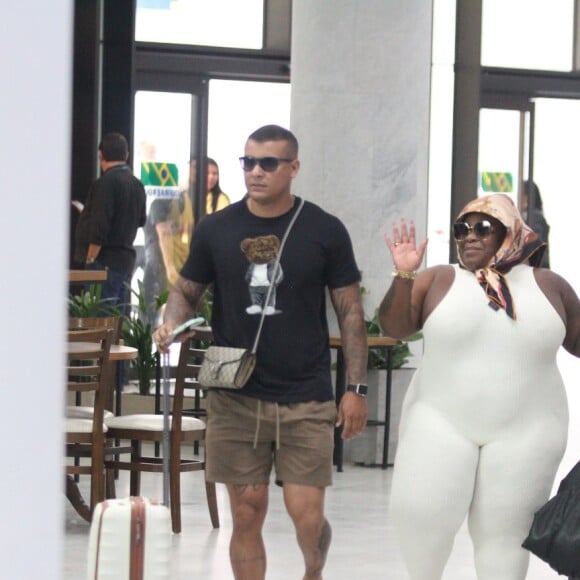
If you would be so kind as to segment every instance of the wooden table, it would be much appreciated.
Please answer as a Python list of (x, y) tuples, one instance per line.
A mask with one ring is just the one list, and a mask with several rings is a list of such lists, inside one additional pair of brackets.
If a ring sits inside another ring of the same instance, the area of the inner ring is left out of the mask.
[[(138, 348), (117, 344), (113, 344), (110, 349), (109, 360), (115, 361), (132, 360), (138, 357)], [(97, 345), (95, 343), (87, 342), (74, 342), (72, 343), (67, 343), (67, 352), (74, 354), (80, 354), (85, 353), (88, 351), (94, 350)]]
[(69, 270), (69, 283), (82, 283), (101, 282), (106, 281), (107, 277), (107, 270)]
[[(384, 421), (376, 420), (371, 420), (367, 421), (367, 427), (384, 427), (382, 462), (381, 465), (382, 469), (388, 468), (388, 452), (391, 406), (392, 378), (392, 349), (398, 342), (398, 340), (390, 337), (378, 336), (369, 336), (367, 340), (369, 350), (374, 349), (385, 349), (387, 354), (387, 364), (385, 406), (385, 417)], [(345, 392), (347, 382), (345, 361), (342, 349), (342, 341), (340, 337), (330, 337), (329, 342), (330, 347), (337, 350), (336, 378), (335, 393), (335, 399), (337, 406)], [(343, 472), (343, 441), (341, 435), (341, 428), (336, 428), (335, 433), (334, 463), (337, 467), (337, 471)]]
[[(82, 496), (72, 475), (66, 475), (66, 496), (74, 508), (86, 521), (90, 521), (90, 509)], [(114, 361), (132, 360), (138, 358), (138, 350), (133, 347), (115, 344), (111, 346), (109, 354), (109, 360)], [(73, 354), (79, 354), (94, 351), (98, 344), (89, 342), (69, 342), (67, 345), (67, 352)], [(120, 402), (120, 389), (115, 381), (116, 402)], [(127, 451), (131, 451), (128, 447)]]

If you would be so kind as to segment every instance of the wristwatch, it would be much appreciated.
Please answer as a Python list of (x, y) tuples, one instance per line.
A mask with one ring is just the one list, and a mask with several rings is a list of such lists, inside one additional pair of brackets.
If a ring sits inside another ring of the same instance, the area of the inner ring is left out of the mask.
[(360, 396), (365, 397), (366, 397), (368, 390), (368, 386), (364, 384), (348, 384), (346, 388), (347, 393), (348, 392), (353, 392)]

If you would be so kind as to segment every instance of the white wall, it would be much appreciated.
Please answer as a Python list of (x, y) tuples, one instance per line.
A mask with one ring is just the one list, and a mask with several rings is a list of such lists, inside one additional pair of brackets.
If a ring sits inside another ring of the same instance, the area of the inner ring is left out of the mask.
[(0, 302), (2, 306), (2, 361), (0, 365), (0, 387), (3, 415), (0, 428), (0, 456), (2, 460), (0, 494), (3, 499), (3, 514), (0, 520), (0, 577), (18, 580), (31, 579), (55, 580), (62, 577), (63, 497), (62, 427), (66, 277), (69, 185), (73, 3), (67, 0), (3, 0), (0, 24), (0, 76), (2, 87), (2, 106), (0, 110), (0, 158), (2, 162), (1, 188), (3, 208), (0, 232)]

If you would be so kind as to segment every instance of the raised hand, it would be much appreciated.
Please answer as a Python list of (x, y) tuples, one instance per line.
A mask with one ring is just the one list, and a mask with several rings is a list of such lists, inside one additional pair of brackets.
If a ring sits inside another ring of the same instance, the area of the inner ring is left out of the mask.
[(384, 238), (393, 258), (394, 267), (398, 270), (411, 272), (418, 270), (423, 260), (426, 247), (428, 242), (427, 238), (417, 246), (416, 243), (416, 232), (413, 220), (409, 221), (408, 227), (405, 219), (401, 218), (399, 227), (395, 222), (393, 225), (393, 233), (391, 238), (386, 233)]

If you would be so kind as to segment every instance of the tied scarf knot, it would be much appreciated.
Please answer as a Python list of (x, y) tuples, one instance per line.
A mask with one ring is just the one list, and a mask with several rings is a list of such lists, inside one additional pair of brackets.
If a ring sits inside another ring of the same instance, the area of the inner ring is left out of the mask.
[(489, 306), (495, 310), (504, 309), (507, 315), (514, 320), (516, 320), (516, 315), (511, 294), (505, 277), (498, 269), (491, 267), (486, 267), (476, 271), (477, 280), (489, 299)]

